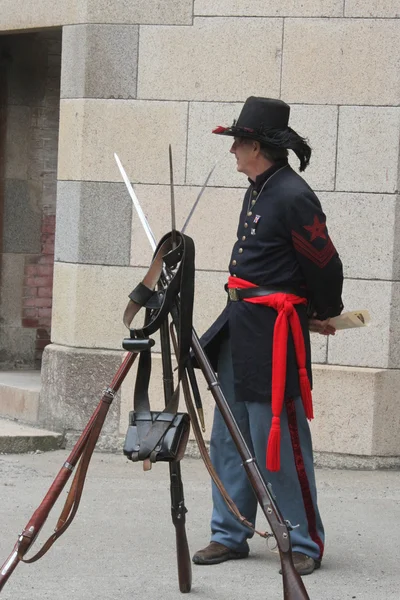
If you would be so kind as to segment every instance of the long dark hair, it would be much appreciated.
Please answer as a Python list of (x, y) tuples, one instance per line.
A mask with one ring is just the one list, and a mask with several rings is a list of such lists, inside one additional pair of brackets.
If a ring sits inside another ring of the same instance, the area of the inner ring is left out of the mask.
[(298, 156), (300, 163), (300, 171), (304, 171), (309, 164), (312, 151), (306, 139), (302, 137), (289, 127), (285, 129), (272, 129), (264, 130), (264, 139), (261, 143), (261, 147), (267, 156), (273, 160), (277, 160), (283, 156), (287, 155), (287, 150), (291, 150)]

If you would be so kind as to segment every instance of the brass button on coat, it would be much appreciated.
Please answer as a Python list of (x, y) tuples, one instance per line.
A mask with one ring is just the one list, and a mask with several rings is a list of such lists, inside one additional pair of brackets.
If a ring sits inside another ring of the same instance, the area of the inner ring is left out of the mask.
[(237, 262), (236, 260), (233, 260), (232, 263), (233, 266), (236, 266)]
[(243, 248), (239, 248), (238, 252), (241, 253), (243, 253)]
[(246, 236), (244, 234), (242, 237), (242, 241), (245, 241), (246, 240)]
[(248, 223), (244, 223), (244, 227), (247, 228), (248, 227)]
[(247, 214), (247, 216), (252, 216), (252, 212), (250, 210)]

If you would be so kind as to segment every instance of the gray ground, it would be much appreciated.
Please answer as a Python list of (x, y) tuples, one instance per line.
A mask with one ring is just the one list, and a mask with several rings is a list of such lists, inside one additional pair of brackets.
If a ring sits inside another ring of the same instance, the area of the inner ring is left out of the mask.
[[(165, 465), (156, 465), (150, 473), (142, 473), (140, 465), (132, 465), (121, 456), (96, 453), (93, 457), (79, 513), (71, 527), (43, 559), (32, 565), (19, 564), (4, 588), (0, 599), (105, 600), (168, 600), (181, 598), (177, 583), (174, 549), (174, 535), (169, 512), (168, 470)], [(400, 472), (378, 472), (318, 470), (320, 506), (327, 531), (327, 549), (322, 569), (304, 579), (311, 600), (400, 600), (400, 552), (398, 543), (400, 512)], [(6, 559), (21, 531), (40, 502), (67, 455), (67, 450), (41, 454), (0, 456), (0, 564)], [(248, 600), (258, 599), (278, 600), (283, 597), (277, 556), (269, 552), (261, 538), (251, 540), (251, 556), (246, 560), (231, 562), (211, 567), (193, 566), (193, 585), (191, 597), (198, 600)], [(190, 547), (192, 552), (207, 544), (209, 537), (210, 498), (208, 474), (200, 460), (185, 459), (182, 465), (188, 514), (187, 527)], [(50, 516), (43, 532), (50, 533), (58, 513)], [(260, 519), (259, 526), (264, 528), (264, 521)]]

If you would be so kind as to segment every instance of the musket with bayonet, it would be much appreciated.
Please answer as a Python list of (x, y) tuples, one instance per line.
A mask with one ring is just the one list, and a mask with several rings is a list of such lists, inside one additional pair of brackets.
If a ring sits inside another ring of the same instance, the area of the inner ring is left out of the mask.
[[(199, 339), (193, 328), (192, 335), (192, 351), (224, 420), (240, 455), (242, 463), (260, 506), (270, 526), (276, 542), (280, 557), (282, 573), (284, 600), (310, 600), (304, 584), (293, 563), (290, 535), (293, 525), (283, 517), (258, 466), (255, 458), (252, 454), (232, 413), (213, 369), (201, 346)], [(140, 220), (149, 240), (153, 240), (152, 247), (155, 242), (154, 235), (135, 195), (135, 201), (132, 196)], [(164, 267), (163, 276), (164, 283), (168, 286), (168, 272)], [(128, 179), (121, 164), (117, 161), (124, 179)], [(178, 300), (176, 308), (179, 312)]]

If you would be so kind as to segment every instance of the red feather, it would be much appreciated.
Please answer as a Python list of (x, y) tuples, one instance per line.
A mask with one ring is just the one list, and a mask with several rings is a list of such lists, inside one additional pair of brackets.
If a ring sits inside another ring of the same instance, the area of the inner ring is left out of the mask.
[(219, 134), (224, 132), (228, 129), (227, 127), (219, 126), (212, 131), (212, 133)]

